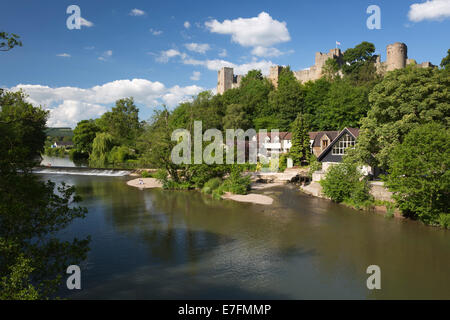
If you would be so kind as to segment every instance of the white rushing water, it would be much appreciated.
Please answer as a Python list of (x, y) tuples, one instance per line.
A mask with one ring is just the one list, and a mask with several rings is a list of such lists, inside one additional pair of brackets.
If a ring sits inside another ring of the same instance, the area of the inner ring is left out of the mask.
[(40, 168), (33, 170), (33, 173), (42, 174), (47, 174), (70, 175), (74, 175), (97, 176), (109, 176), (113, 177), (126, 176), (130, 174), (130, 172), (125, 170), (113, 170), (93, 169), (89, 169), (85, 168), (81, 169), (59, 168)]

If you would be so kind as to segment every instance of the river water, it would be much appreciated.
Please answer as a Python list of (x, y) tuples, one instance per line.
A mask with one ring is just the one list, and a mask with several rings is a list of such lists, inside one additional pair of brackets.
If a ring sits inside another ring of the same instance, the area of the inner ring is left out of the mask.
[[(42, 174), (42, 179), (68, 183), (76, 186), (89, 212), (86, 218), (75, 222), (60, 236), (64, 239), (92, 235), (91, 250), (87, 260), (80, 266), (82, 271), (82, 289), (76, 292), (63, 289), (60, 296), (77, 299), (331, 299), (450, 299), (450, 232), (425, 226), (417, 222), (397, 219), (387, 219), (380, 215), (353, 210), (329, 201), (304, 195), (293, 186), (285, 186), (259, 191), (275, 198), (273, 206), (267, 206), (215, 200), (194, 191), (139, 190), (126, 185), (127, 177), (104, 177)], [(378, 265), (381, 269), (381, 290), (368, 290), (366, 268), (371, 265)]]

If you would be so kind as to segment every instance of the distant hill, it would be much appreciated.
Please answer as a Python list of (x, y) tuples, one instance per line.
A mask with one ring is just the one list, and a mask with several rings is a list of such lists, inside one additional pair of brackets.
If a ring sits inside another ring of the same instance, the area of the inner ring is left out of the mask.
[(73, 135), (73, 130), (69, 127), (56, 127), (54, 128), (47, 128), (46, 132), (47, 136), (54, 137), (72, 137)]

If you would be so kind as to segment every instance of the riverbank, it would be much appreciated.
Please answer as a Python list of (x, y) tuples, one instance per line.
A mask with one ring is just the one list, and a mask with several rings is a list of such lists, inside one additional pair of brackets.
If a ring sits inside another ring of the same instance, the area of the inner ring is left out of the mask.
[[(383, 205), (382, 203), (394, 203), (391, 197), (392, 193), (391, 193), (385, 189), (382, 183), (378, 182), (372, 182), (371, 185), (371, 193), (375, 200), (375, 204), (367, 208), (360, 207), (356, 207), (350, 204), (344, 202), (339, 204), (358, 210), (362, 210), (367, 211), (374, 212), (378, 214), (386, 216), (390, 216), (401, 219), (405, 219), (400, 210), (396, 209), (388, 208), (388, 205)], [(312, 182), (306, 185), (302, 185), (299, 187), (300, 191), (308, 195), (324, 199), (332, 201), (322, 193), (322, 187), (319, 182)]]
[(164, 186), (161, 182), (154, 178), (137, 178), (139, 179), (135, 179), (127, 181), (127, 185), (129, 186), (136, 187), (140, 189), (144, 189), (161, 188)]

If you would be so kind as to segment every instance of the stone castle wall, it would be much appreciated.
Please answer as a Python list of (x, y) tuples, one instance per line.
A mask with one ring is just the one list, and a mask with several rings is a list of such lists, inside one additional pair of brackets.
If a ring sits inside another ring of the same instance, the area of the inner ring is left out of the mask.
[[(424, 62), (418, 65), (414, 59), (408, 59), (408, 52), (406, 44), (398, 42), (388, 45), (386, 49), (386, 62), (381, 62), (380, 56), (375, 56), (376, 60), (375, 64), (378, 73), (383, 74), (388, 71), (390, 71), (404, 68), (410, 64), (415, 64), (422, 68), (431, 67), (435, 67), (429, 62)], [(328, 53), (316, 52), (314, 65), (306, 69), (293, 72), (297, 80), (303, 83), (320, 79), (323, 74), (323, 67), (328, 59), (335, 59), (339, 65), (342, 65), (343, 53), (339, 48), (330, 49)], [(218, 94), (222, 94), (227, 90), (239, 87), (242, 75), (233, 75), (233, 68), (224, 67), (218, 71), (218, 81), (217, 90)], [(278, 86), (278, 79), (283, 66), (272, 66), (270, 69), (268, 78), (276, 89)]]

